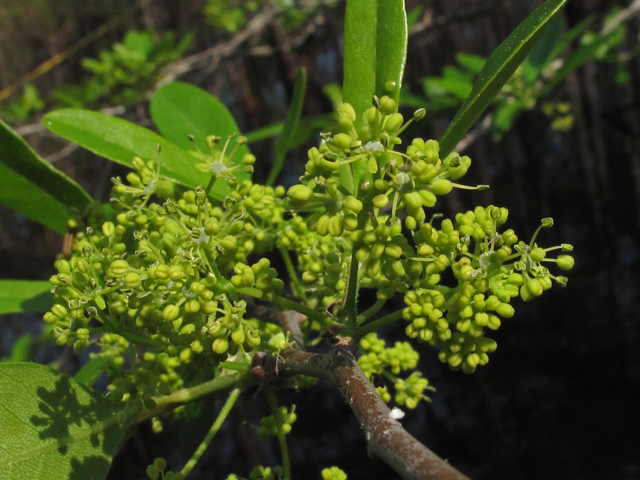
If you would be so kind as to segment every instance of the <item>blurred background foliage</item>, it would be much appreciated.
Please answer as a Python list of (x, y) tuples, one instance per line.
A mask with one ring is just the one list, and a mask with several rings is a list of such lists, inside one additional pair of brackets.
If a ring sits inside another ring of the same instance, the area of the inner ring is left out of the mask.
[[(509, 225), (527, 237), (544, 217), (553, 216), (557, 227), (545, 232), (544, 244), (573, 243), (576, 263), (568, 286), (538, 303), (519, 309), (517, 317), (498, 333), (499, 348), (491, 364), (469, 377), (448, 370), (437, 361), (435, 353), (423, 348), (421, 367), (436, 389), (432, 404), (407, 413), (403, 423), (417, 437), (472, 477), (480, 479), (639, 479), (640, 371), (640, 275), (640, 82), (638, 0), (570, 0), (556, 29), (556, 43), (532, 65), (524, 64), (461, 146), (474, 162), (465, 183), (492, 185), (484, 192), (457, 191), (438, 210), (448, 216), (480, 205), (496, 204), (510, 208)], [(309, 77), (299, 137), (279, 181), (291, 186), (303, 172), (307, 147), (318, 141), (317, 132), (331, 128), (333, 106), (341, 100), (343, 0), (193, 0), (185, 3), (166, 0), (1, 0), (0, 5), (0, 118), (10, 123), (48, 162), (77, 179), (95, 199), (108, 200), (110, 177), (121, 173), (121, 168), (50, 134), (38, 124), (41, 114), (67, 105), (99, 109), (149, 127), (148, 99), (155, 88), (174, 80), (189, 81), (217, 96), (231, 109), (257, 158), (255, 179), (264, 180), (269, 170), (278, 123), (284, 120), (298, 67), (305, 66)], [(411, 25), (402, 112), (425, 106), (428, 120), (413, 127), (419, 135), (438, 139), (469, 90), (482, 62), (542, 0), (406, 0)], [(288, 394), (298, 405), (298, 418), (291, 439), (295, 478), (318, 478), (321, 467), (334, 463), (347, 471), (351, 480), (395, 477), (384, 465), (367, 461), (361, 430), (337, 392), (321, 383), (314, 391)], [(53, 263), (63, 244), (63, 237), (0, 207), (0, 270), (4, 279), (46, 279), (54, 272)], [(246, 474), (252, 465), (277, 463), (276, 445), (256, 443), (255, 427), (260, 416), (250, 399), (242, 398), (196, 478), (223, 479), (230, 470)], [(36, 316), (0, 315), (0, 357), (52, 363), (73, 372), (82, 361), (69, 350), (48, 347), (42, 321)], [(144, 467), (160, 455), (179, 463), (176, 428), (168, 424), (160, 437), (146, 425), (135, 433), (115, 463), (109, 478), (144, 478)], [(403, 327), (384, 331), (390, 340), (401, 339)], [(194, 409), (214, 410), (215, 397)]]

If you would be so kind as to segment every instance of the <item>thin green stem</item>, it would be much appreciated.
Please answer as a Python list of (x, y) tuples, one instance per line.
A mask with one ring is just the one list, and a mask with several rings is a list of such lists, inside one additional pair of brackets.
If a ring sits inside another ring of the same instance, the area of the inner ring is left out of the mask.
[(305, 294), (303, 285), (301, 284), (289, 253), (284, 247), (280, 246), (279, 250), (285, 263), (287, 270), (291, 280), (291, 283), (296, 294), (299, 297), (306, 302), (308, 301)]
[(357, 328), (354, 333), (354, 337), (358, 338), (362, 338), (362, 337), (402, 318), (403, 310), (399, 310), (381, 318), (364, 325)]
[(182, 469), (181, 473), (185, 476), (189, 474), (207, 449), (210, 443), (218, 431), (229, 414), (233, 406), (237, 400), (241, 392), (241, 388), (235, 388), (230, 394), (209, 431), (192, 456)]
[(343, 309), (343, 317), (347, 326), (354, 329), (357, 327), (357, 319), (356, 302), (358, 290), (358, 272), (359, 262), (356, 256), (357, 249), (354, 244), (351, 257), (351, 263), (349, 271), (349, 276), (345, 301)]
[(276, 397), (272, 387), (268, 386), (265, 389), (265, 393), (270, 407), (273, 413), (274, 418), (276, 422), (277, 436), (281, 451), (284, 474), (283, 480), (291, 480), (291, 468), (287, 444), (283, 427), (284, 425), (284, 420), (277, 403)]
[(163, 344), (145, 336), (141, 336), (128, 331), (111, 320), (105, 313), (98, 309), (98, 314), (99, 318), (109, 331), (118, 335), (128, 340), (133, 343), (153, 346), (157, 347)]
[(323, 326), (327, 321), (327, 316), (324, 314), (299, 303), (279, 296), (272, 301), (277, 305), (290, 310), (293, 310), (321, 323)]
[(219, 376), (211, 380), (192, 387), (175, 391), (169, 395), (153, 397), (157, 405), (177, 403), (187, 403), (217, 391), (224, 390), (236, 386), (239, 388), (244, 388), (256, 383), (253, 375), (249, 373), (230, 373), (230, 374)]
[(205, 190), (207, 196), (208, 196), (210, 191), (214, 184), (216, 179), (216, 177), (212, 176)]
[(357, 316), (357, 321), (359, 325), (363, 323), (374, 315), (386, 304), (387, 300), (378, 299), (374, 304), (374, 305), (361, 314)]

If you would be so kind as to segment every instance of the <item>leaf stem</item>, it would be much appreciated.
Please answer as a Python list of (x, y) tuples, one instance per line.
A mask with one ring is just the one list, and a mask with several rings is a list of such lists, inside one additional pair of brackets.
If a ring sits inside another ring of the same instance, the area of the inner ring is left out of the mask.
[(217, 391), (227, 389), (233, 386), (240, 388), (244, 388), (256, 382), (250, 373), (230, 373), (230, 374), (219, 376), (211, 380), (192, 387), (175, 391), (169, 395), (153, 397), (157, 405), (162, 405), (174, 403), (186, 403), (197, 399)]
[(303, 286), (300, 282), (300, 280), (298, 277), (290, 255), (288, 250), (281, 246), (280, 245), (279, 250), (285, 263), (286, 268), (291, 280), (291, 283), (296, 294), (300, 298), (307, 302), (307, 299), (304, 290)]
[(185, 465), (181, 472), (184, 476), (188, 475), (197, 463), (204, 453), (212, 440), (217, 433), (230, 412), (233, 406), (237, 400), (241, 392), (241, 388), (234, 388), (231, 392), (217, 417), (209, 431), (192, 456)]
[(286, 309), (293, 310), (321, 323), (324, 326), (327, 322), (327, 316), (324, 314), (299, 303), (279, 296), (273, 300), (273, 303)]
[(387, 300), (378, 299), (372, 306), (361, 314), (357, 316), (357, 321), (359, 325), (363, 323), (374, 315), (386, 304)]
[(284, 423), (284, 419), (278, 406), (276, 397), (272, 387), (268, 385), (265, 389), (266, 397), (273, 414), (276, 424), (278, 441), (281, 449), (284, 474), (283, 480), (291, 480), (291, 469), (288, 448), (283, 427)]
[(343, 311), (347, 327), (354, 329), (357, 327), (357, 320), (356, 301), (358, 289), (358, 272), (359, 262), (356, 256), (357, 249), (354, 245), (352, 252), (346, 296)]
[(354, 333), (354, 337), (361, 338), (369, 333), (373, 332), (393, 322), (402, 318), (403, 310), (399, 310), (374, 321), (357, 328)]

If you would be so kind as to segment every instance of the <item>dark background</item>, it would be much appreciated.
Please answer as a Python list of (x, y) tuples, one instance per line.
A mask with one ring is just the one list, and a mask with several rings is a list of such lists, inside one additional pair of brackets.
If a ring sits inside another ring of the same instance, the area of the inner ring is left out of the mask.
[[(576, 262), (566, 289), (556, 286), (532, 304), (515, 303), (517, 314), (494, 335), (499, 345), (489, 364), (470, 376), (451, 371), (437, 360), (436, 352), (419, 345), (422, 371), (436, 388), (432, 402), (408, 413), (402, 424), (428, 446), (474, 479), (640, 479), (640, 381), (638, 247), (640, 216), (640, 64), (635, 58), (629, 62), (631, 81), (621, 86), (614, 82), (615, 66), (591, 61), (550, 94), (553, 100), (572, 103), (576, 123), (570, 132), (555, 132), (539, 109), (525, 113), (499, 143), (483, 135), (466, 152), (474, 162), (463, 182), (490, 184), (490, 191), (455, 193), (441, 209), (447, 216), (480, 205), (496, 204), (510, 209), (508, 226), (527, 239), (543, 217), (553, 216), (556, 225), (538, 236), (541, 245), (573, 244)], [(234, 113), (243, 132), (284, 119), (297, 67), (306, 66), (310, 77), (303, 115), (330, 112), (331, 104), (322, 93), (323, 85), (341, 82), (341, 36), (344, 1), (333, 8), (324, 8), (298, 28), (286, 31), (272, 21), (219, 61), (199, 64), (179, 80), (195, 83), (220, 98)], [(3, 0), (0, 6), (0, 90), (117, 14), (124, 18), (121, 25), (33, 83), (42, 90), (83, 78), (79, 60), (120, 40), (127, 29), (152, 26), (159, 31), (196, 32), (189, 55), (230, 39), (202, 23), (202, 2), (149, 1), (145, 2), (56, 0)], [(406, 2), (428, 8), (437, 22), (410, 36), (405, 88), (419, 93), (421, 77), (441, 74), (442, 67), (453, 62), (456, 51), (488, 56), (541, 1), (428, 0)], [(282, 403), (296, 402), (298, 419), (288, 437), (296, 479), (318, 478), (321, 468), (336, 464), (347, 472), (350, 480), (398, 478), (384, 464), (367, 459), (364, 435), (335, 387), (322, 384), (304, 392), (281, 391)], [(257, 445), (253, 427), (267, 410), (261, 397), (246, 394), (205, 457), (201, 474), (194, 472), (192, 478), (223, 479), (231, 471), (247, 477), (252, 465), (279, 463), (276, 444)], [(2, 278), (46, 279), (54, 272), (53, 263), (62, 243), (61, 237), (0, 207), (0, 270)], [(144, 468), (158, 456), (165, 456), (178, 468), (177, 427), (166, 424), (164, 433), (156, 437), (145, 424), (132, 437), (111, 471), (110, 478), (145, 478)], [(74, 177), (96, 198), (106, 198), (110, 177), (121, 170), (78, 148), (59, 158), (54, 165)], [(563, 13), (567, 29), (592, 14), (598, 15), (594, 30), (613, 6), (627, 7), (631, 1), (570, 0)], [(23, 332), (37, 333), (42, 323), (36, 316), (0, 316), (2, 355), (8, 354), (12, 342)], [(43, 131), (27, 135), (27, 139), (43, 157), (60, 152), (68, 144)], [(281, 183), (291, 185), (302, 172), (306, 154), (302, 148), (289, 154)], [(70, 372), (78, 365), (71, 352), (53, 348), (37, 353), (37, 362), (57, 360)], [(259, 159), (257, 178), (267, 175), (272, 144), (268, 141), (251, 148)], [(126, 108), (123, 117), (149, 126), (147, 105), (143, 102)], [(424, 125), (414, 134), (438, 139), (449, 121), (445, 119)], [(638, 41), (638, 20), (633, 18), (625, 47), (631, 49)], [(402, 325), (384, 330), (389, 340), (401, 339)], [(204, 408), (213, 409), (215, 398)]]

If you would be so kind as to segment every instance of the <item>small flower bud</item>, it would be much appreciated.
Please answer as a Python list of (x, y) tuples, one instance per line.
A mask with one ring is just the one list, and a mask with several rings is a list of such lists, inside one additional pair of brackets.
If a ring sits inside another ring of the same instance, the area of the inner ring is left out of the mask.
[(559, 255), (557, 259), (557, 266), (563, 270), (569, 270), (573, 267), (575, 262), (573, 257), (569, 255)]
[(552, 218), (550, 217), (548, 217), (541, 220), (541, 224), (543, 228), (548, 228), (552, 227), (554, 223)]
[(450, 193), (453, 187), (451, 182), (447, 179), (438, 179), (433, 182), (430, 188), (432, 192), (436, 195), (444, 195)]
[(287, 193), (291, 204), (294, 206), (299, 207), (303, 206), (311, 199), (313, 195), (313, 191), (308, 187), (304, 185), (299, 184), (291, 187)]
[(389, 132), (393, 132), (400, 128), (404, 121), (402, 114), (398, 113), (394, 113), (388, 117), (385, 123), (384, 127), (385, 131)]
[(421, 108), (417, 110), (414, 113), (413, 119), (417, 121), (418, 121), (425, 117), (426, 113), (426, 109), (425, 108)]
[(180, 308), (175, 305), (170, 304), (165, 307), (162, 313), (162, 316), (164, 320), (168, 322), (177, 319), (180, 313)]
[(124, 278), (124, 283), (126, 287), (131, 288), (136, 288), (140, 286), (141, 284), (141, 280), (140, 275), (134, 272), (132, 272), (127, 274)]
[(380, 100), (380, 104), (379, 108), (381, 113), (385, 115), (389, 115), (393, 114), (396, 110), (396, 103), (391, 97), (384, 95)]

